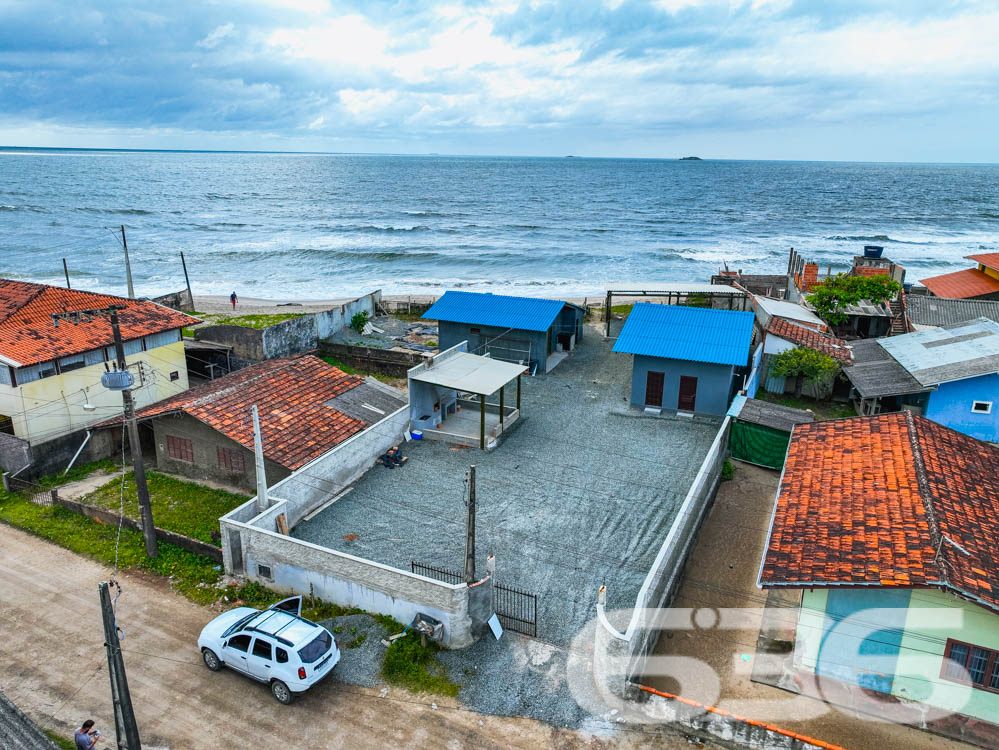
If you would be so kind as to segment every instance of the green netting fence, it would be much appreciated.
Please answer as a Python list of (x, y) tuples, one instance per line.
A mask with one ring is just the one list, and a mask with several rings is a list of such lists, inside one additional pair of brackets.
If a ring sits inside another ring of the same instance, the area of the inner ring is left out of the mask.
[(735, 420), (732, 425), (730, 433), (730, 447), (732, 458), (769, 468), (782, 469), (790, 438), (790, 433), (766, 426)]

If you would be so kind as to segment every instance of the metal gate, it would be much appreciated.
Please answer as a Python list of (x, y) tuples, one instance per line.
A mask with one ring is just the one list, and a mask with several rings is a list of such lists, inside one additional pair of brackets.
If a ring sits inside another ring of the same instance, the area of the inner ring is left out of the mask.
[[(537, 637), (537, 595), (512, 586), (493, 583), (494, 602), (496, 613), (505, 630), (509, 630), (533, 637)], [(416, 574), (451, 584), (463, 583), (463, 575), (458, 572), (411, 561), (411, 571)]]

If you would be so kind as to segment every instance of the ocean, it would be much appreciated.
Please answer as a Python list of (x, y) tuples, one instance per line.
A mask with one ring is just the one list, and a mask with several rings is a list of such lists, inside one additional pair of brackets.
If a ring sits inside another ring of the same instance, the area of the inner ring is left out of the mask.
[(350, 296), (381, 288), (385, 294), (438, 294), (449, 288), (570, 297), (599, 295), (609, 282), (638, 283), (648, 288), (667, 281), (706, 281), (722, 266), (757, 273), (783, 272), (791, 245), (823, 269), (844, 270), (864, 244), (885, 245), (885, 255), (907, 267), (907, 282), (971, 266), (966, 254), (999, 251), (999, 166), (853, 163), (188, 152), (90, 151), (0, 148), (0, 276), (64, 285), (62, 258), (67, 259), (73, 287), (124, 294), (125, 278), (118, 226), (125, 224), (136, 294), (150, 296), (184, 288), (179, 252), (185, 253), (195, 294), (228, 294), (279, 299), (322, 299)]

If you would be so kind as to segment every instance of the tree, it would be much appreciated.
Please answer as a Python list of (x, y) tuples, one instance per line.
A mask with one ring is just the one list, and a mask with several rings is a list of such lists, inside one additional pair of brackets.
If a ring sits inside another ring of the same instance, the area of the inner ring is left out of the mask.
[(810, 294), (806, 295), (806, 299), (814, 308), (819, 316), (832, 325), (845, 323), (849, 318), (840, 308), (866, 300), (876, 305), (894, 298), (901, 288), (899, 283), (886, 274), (880, 274), (872, 277), (858, 276), (849, 276), (841, 273), (824, 281)]
[(780, 377), (796, 377), (794, 396), (800, 399), (804, 381), (817, 382), (836, 372), (839, 366), (836, 360), (828, 355), (812, 349), (801, 347), (798, 347), (781, 352), (770, 359), (770, 374)]

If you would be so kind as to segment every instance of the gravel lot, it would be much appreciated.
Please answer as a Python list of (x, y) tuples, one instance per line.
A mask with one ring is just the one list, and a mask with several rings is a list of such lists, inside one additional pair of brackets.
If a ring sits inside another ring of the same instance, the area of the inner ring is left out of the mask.
[(460, 571), (464, 552), (464, 478), (470, 463), (477, 465), (477, 569), (484, 572), (487, 555), (497, 556), (497, 580), (539, 594), (538, 636), (563, 647), (593, 615), (598, 587), (606, 583), (611, 607), (629, 606), (634, 600), (679, 505), (716, 432), (715, 425), (623, 414), (632, 358), (612, 352), (589, 327), (583, 345), (550, 375), (523, 379), (523, 416), (496, 450), (485, 453), (433, 441), (411, 442), (403, 448), (411, 461), (397, 470), (376, 466), (356, 483), (352, 492), (319, 516), (294, 528), (296, 537), (409, 570), (411, 560)]
[(644, 417), (626, 408), (632, 358), (616, 354), (591, 326), (581, 346), (550, 375), (523, 379), (523, 416), (496, 449), (487, 453), (431, 441), (409, 443), (403, 448), (411, 461), (397, 470), (376, 466), (356, 483), (353, 491), (328, 510), (292, 530), (295, 537), (408, 570), (412, 560), (460, 572), (464, 553), (464, 477), (470, 463), (477, 465), (477, 571), (484, 573), (486, 556), (496, 555), (498, 581), (538, 594), (538, 641), (513, 636), (498, 643), (488, 639), (465, 651), (448, 653), (444, 658), (454, 679), (464, 685), (460, 699), (478, 710), (501, 715), (524, 714), (562, 726), (579, 726), (584, 717), (564, 686), (565, 648), (594, 615), (598, 587), (607, 584), (609, 607), (631, 606), (682, 500), (716, 432), (716, 424)]

